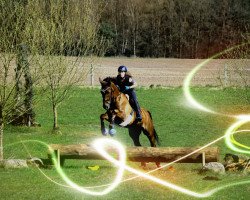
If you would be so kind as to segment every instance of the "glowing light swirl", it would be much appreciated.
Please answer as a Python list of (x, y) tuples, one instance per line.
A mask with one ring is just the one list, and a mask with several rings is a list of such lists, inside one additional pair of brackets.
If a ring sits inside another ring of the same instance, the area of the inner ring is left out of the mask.
[[(98, 140), (94, 142), (94, 146), (103, 157), (109, 160), (113, 163), (119, 162), (120, 164), (118, 169), (117, 174), (113, 182), (105, 189), (99, 192), (89, 190), (85, 188), (80, 186), (69, 179), (57, 162), (55, 156), (53, 156), (53, 161), (56, 166), (56, 169), (59, 174), (66, 183), (71, 187), (80, 192), (87, 194), (94, 195), (98, 196), (107, 194), (118, 186), (123, 176), (124, 169), (126, 158), (126, 154), (124, 149), (122, 145), (118, 142), (114, 140), (113, 140), (101, 139), (103, 140)], [(116, 160), (105, 151), (105, 146), (111, 146), (117, 149), (119, 157), (119, 161)]]
[[(198, 193), (188, 189), (179, 186), (171, 183), (167, 181), (165, 181), (150, 175), (134, 169), (117, 160), (114, 159), (105, 152), (103, 150), (102, 145), (106, 143), (107, 144), (112, 143), (111, 141), (113, 140), (109, 139), (99, 139), (94, 142), (94, 147), (102, 156), (115, 165), (125, 169), (132, 173), (133, 173), (139, 176), (155, 182), (163, 186), (170, 188), (174, 190), (190, 196), (201, 198), (203, 198), (208, 197), (221, 190), (229, 187), (250, 183), (250, 180), (246, 180), (238, 182), (227, 184), (223, 186), (210, 190), (204, 193)], [(241, 125), (247, 122), (243, 120), (232, 125), (226, 132), (229, 135), (224, 135), (227, 137), (235, 132), (232, 132)]]
[(202, 67), (213, 59), (213, 57), (211, 58), (206, 60), (199, 64), (191, 70), (184, 80), (183, 87), (184, 95), (189, 104), (193, 107), (202, 111), (210, 113), (214, 113), (215, 114), (216, 112), (208, 108), (207, 108), (203, 105), (194, 99), (194, 98), (191, 93), (190, 89), (190, 85), (192, 80), (195, 75)]
[[(196, 197), (207, 197), (211, 195), (215, 191), (211, 191), (201, 194), (187, 189), (176, 185), (166, 181), (160, 179), (150, 175), (142, 172), (130, 167), (124, 163), (120, 162), (121, 161), (116, 160), (109, 155), (108, 154), (108, 153), (103, 151), (102, 145), (106, 144), (106, 145), (114, 142), (114, 140), (110, 139), (98, 139), (94, 141), (94, 143), (93, 147), (106, 159), (117, 166), (118, 166), (123, 169), (127, 169), (126, 170), (139, 176), (155, 182), (162, 185), (170, 188), (185, 194)], [(120, 143), (120, 148), (122, 148), (122, 146)]]
[[(126, 160), (126, 153), (124, 148), (119, 142), (115, 140), (102, 139), (100, 140), (96, 140), (94, 144), (94, 148), (98, 151), (98, 153), (111, 162), (115, 164), (115, 160), (119, 162), (121, 166), (119, 166), (116, 177), (112, 183), (100, 186), (95, 187), (97, 186), (82, 187), (77, 184), (71, 180), (69, 178), (64, 172), (60, 165), (59, 165), (57, 161), (57, 157), (53, 149), (51, 149), (49, 145), (44, 142), (37, 140), (21, 140), (23, 141), (13, 143), (5, 146), (5, 148), (8, 146), (12, 146), (20, 143), (23, 145), (30, 157), (32, 157), (32, 156), (27, 148), (26, 149), (25, 143), (31, 143), (29, 142), (38, 143), (48, 148), (52, 157), (52, 161), (54, 165), (56, 170), (61, 177), (66, 183), (68, 185), (64, 185), (55, 181), (45, 174), (42, 170), (38, 168), (38, 169), (47, 179), (56, 184), (60, 186), (74, 189), (82, 193), (97, 196), (101, 196), (107, 194), (116, 188), (120, 183), (122, 179), (124, 171), (124, 168)], [(110, 146), (118, 150), (118, 154), (119, 160), (115, 159), (106, 152), (105, 149), (106, 146)], [(100, 187), (105, 187), (103, 186), (108, 186), (107, 188), (103, 190), (98, 192), (89, 190), (87, 189), (94, 189)]]
[(237, 128), (238, 129), (243, 125), (250, 122), (250, 115), (242, 115), (238, 116), (238, 121), (234, 124), (226, 131), (225, 136), (225, 141), (227, 146), (231, 149), (237, 152), (246, 154), (250, 154), (250, 151), (248, 150), (244, 150), (240, 149), (233, 144), (235, 144), (244, 148), (249, 149), (250, 149), (250, 147), (249, 147), (238, 142), (234, 140), (233, 134), (237, 132)]
[[(165, 181), (150, 175), (134, 169), (117, 160), (116, 160), (111, 157), (105, 152), (104, 153), (102, 147), (103, 143), (105, 143), (109, 144), (109, 142), (113, 140), (109, 139), (104, 140), (103, 139), (99, 139), (94, 142), (94, 146), (99, 153), (105, 158), (112, 163), (125, 169), (130, 172), (135, 174), (139, 176), (152, 181), (166, 187), (170, 188), (174, 190), (190, 196), (201, 198), (202, 198), (208, 197), (219, 191), (229, 187), (250, 183), (250, 180), (246, 180), (238, 182), (226, 184), (224, 185), (208, 191), (204, 193), (198, 193), (188, 189), (179, 186), (171, 183), (167, 181)], [(228, 140), (229, 139), (231, 135), (235, 133), (234, 131), (242, 125), (250, 121), (249, 119), (243, 119), (238, 122), (237, 122), (227, 129), (225, 136), (227, 141), (231, 144), (230, 139)], [(221, 139), (222, 138), (218, 138), (217, 141)], [(248, 153), (250, 153), (249, 150)]]
[[(201, 68), (212, 60), (220, 56), (237, 48), (247, 45), (249, 45), (250, 43), (245, 43), (243, 44), (237, 45), (223, 51), (202, 62), (194, 67), (188, 74), (184, 80), (183, 85), (183, 89), (184, 95), (187, 101), (192, 107), (202, 111), (214, 114), (224, 115), (229, 116), (229, 115), (221, 113), (216, 112), (211, 109), (206, 107), (197, 101), (192, 95), (190, 89), (190, 85), (194, 76)], [(235, 116), (230, 116), (233, 117), (237, 117)]]
[[(122, 182), (121, 180), (125, 169), (130, 172), (135, 174), (140, 177), (147, 179), (169, 188), (187, 195), (195, 197), (202, 198), (208, 197), (219, 191), (228, 187), (250, 183), (250, 180), (227, 184), (208, 191), (204, 193), (200, 193), (190, 190), (160, 179), (143, 172), (134, 169), (126, 165), (126, 155), (124, 147), (117, 141), (110, 139), (105, 139), (101, 138), (94, 141), (93, 146), (97, 151), (101, 155), (116, 166), (119, 167), (117, 175), (115, 179), (112, 184), (106, 184), (107, 188), (100, 192), (92, 191), (86, 188), (93, 189), (97, 187), (82, 187), (78, 185), (69, 179), (62, 169), (58, 164), (55, 154), (52, 154), (52, 159), (56, 167), (57, 172), (68, 185), (63, 185), (54, 181), (40, 170), (48, 179), (58, 185), (74, 189), (82, 193), (91, 195), (98, 196), (107, 194), (113, 190)], [(237, 128), (249, 121), (248, 119), (242, 119), (238, 122), (237, 122), (227, 129), (225, 137), (229, 138), (232, 135)], [(106, 152), (105, 149), (106, 146), (110, 146), (115, 147), (118, 151), (118, 157), (121, 159), (117, 160), (115, 159)], [(214, 141), (200, 148), (200, 150), (222, 139), (224, 137), (220, 137)], [(37, 142), (46, 146), (49, 147), (46, 143), (40, 141), (34, 140), (28, 141), (21, 141), (24, 142)], [(230, 138), (228, 143), (231, 143)], [(96, 186), (99, 187), (101, 186)]]
[[(250, 147), (242, 144), (236, 141), (234, 138), (233, 133), (231, 136), (231, 141), (232, 143), (237, 145), (243, 148), (248, 149), (250, 150)], [(241, 133), (246, 132), (250, 133), (250, 130), (241, 130), (239, 131), (235, 131), (235, 133)]]

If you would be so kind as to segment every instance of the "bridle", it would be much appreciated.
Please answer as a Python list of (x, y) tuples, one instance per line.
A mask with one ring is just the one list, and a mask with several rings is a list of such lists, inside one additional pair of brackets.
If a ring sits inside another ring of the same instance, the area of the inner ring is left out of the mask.
[[(117, 97), (113, 98), (113, 92), (111, 89), (111, 92), (110, 97), (108, 101), (109, 103), (108, 102), (109, 108), (110, 110), (112, 103), (115, 99), (115, 98), (119, 97), (122, 93), (120, 91), (120, 93)], [(104, 89), (101, 89), (100, 91), (103, 96), (104, 96), (106, 91), (111, 88), (110, 86)], [(107, 102), (106, 100), (105, 104)]]
[(106, 94), (105, 93), (110, 87), (105, 88), (107, 89), (102, 89), (100, 90), (102, 94)]

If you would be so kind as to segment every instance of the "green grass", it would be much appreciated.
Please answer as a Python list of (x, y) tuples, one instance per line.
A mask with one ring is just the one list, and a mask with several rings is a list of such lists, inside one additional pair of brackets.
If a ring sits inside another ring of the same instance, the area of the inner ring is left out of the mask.
[[(54, 135), (50, 134), (53, 121), (51, 108), (48, 101), (43, 98), (36, 106), (37, 120), (43, 127), (35, 128), (6, 126), (4, 132), (5, 158), (29, 158), (27, 151), (34, 157), (47, 158), (47, 147), (35, 142), (20, 142), (30, 140), (39, 140), (48, 144), (55, 143), (69, 144), (80, 143), (90, 143), (96, 138), (101, 138), (99, 116), (103, 113), (101, 97), (98, 89), (78, 88), (72, 97), (59, 106), (59, 124), (62, 135)], [(201, 146), (223, 135), (228, 127), (235, 121), (233, 118), (205, 113), (186, 106), (181, 88), (165, 89), (145, 89), (141, 88), (137, 92), (140, 105), (151, 111), (156, 129), (161, 141), (161, 146)], [(36, 167), (26, 169), (0, 169), (0, 199), (43, 199), (53, 199), (132, 199), (196, 199), (141, 178), (122, 183), (113, 192), (101, 197), (95, 197), (83, 194), (67, 188), (59, 186), (47, 179), (46, 176), (57, 182), (65, 185), (64, 181), (60, 178), (55, 169), (43, 169), (44, 176)], [(205, 176), (197, 173), (202, 164), (174, 164), (174, 172), (166, 169), (152, 173), (157, 177), (195, 191), (202, 192), (230, 183), (249, 180), (249, 175), (242, 175), (242, 173), (232, 173), (224, 175), (217, 175), (220, 181), (212, 181), (202, 180)], [(240, 89), (213, 90), (214, 88), (197, 88), (191, 89), (194, 96), (205, 105), (214, 110), (230, 114), (250, 113), (250, 105), (244, 97), (244, 91)], [(116, 169), (107, 161), (66, 160), (64, 170), (71, 179), (83, 186), (93, 186), (112, 182)], [(228, 188), (215, 194), (207, 199), (249, 199), (250, 186), (245, 184)], [(133, 145), (126, 129), (117, 127), (117, 135), (113, 137), (127, 146)], [(223, 140), (212, 146), (220, 146), (220, 160), (223, 161), (223, 155), (232, 151), (227, 148)], [(238, 134), (235, 138), (246, 145), (250, 145), (249, 135), (246, 133)], [(86, 169), (86, 165), (96, 165), (100, 165), (100, 171), (91, 171)], [(149, 142), (145, 136), (141, 135), (142, 146), (149, 146)], [(129, 165), (141, 170), (139, 164), (128, 162)], [(148, 164), (148, 170), (156, 168), (154, 164)], [(126, 172), (124, 178), (132, 177), (134, 175)], [(249, 129), (249, 123), (243, 127)]]

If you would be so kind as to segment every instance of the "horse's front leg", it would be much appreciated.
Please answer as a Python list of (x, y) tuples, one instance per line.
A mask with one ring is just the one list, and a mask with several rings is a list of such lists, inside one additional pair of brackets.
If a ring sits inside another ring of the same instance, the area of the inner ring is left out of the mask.
[(101, 131), (104, 136), (106, 136), (108, 133), (107, 129), (105, 127), (104, 120), (107, 120), (107, 122), (109, 118), (107, 113), (103, 114), (101, 114), (100, 117), (101, 127)]
[(109, 127), (109, 133), (112, 137), (113, 136), (116, 134), (116, 131), (114, 127), (115, 125), (114, 121), (116, 116), (114, 113), (111, 117)]

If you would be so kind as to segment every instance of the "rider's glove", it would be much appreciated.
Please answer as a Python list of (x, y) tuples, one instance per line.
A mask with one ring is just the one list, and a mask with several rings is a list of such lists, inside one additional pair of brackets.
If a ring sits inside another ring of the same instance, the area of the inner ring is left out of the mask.
[(130, 86), (125, 86), (125, 91), (129, 90), (130, 88)]

